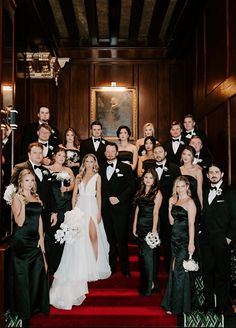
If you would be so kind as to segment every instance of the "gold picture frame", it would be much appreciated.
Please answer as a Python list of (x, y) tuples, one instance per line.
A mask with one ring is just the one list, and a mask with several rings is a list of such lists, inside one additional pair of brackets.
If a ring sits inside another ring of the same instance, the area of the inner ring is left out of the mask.
[(116, 132), (119, 126), (124, 125), (128, 126), (131, 131), (131, 135), (130, 140), (137, 140), (137, 95), (136, 88), (128, 87), (129, 88), (117, 87), (91, 87), (91, 97), (90, 124), (94, 121), (101, 121), (103, 128), (103, 136), (107, 139), (112, 141), (117, 140)]

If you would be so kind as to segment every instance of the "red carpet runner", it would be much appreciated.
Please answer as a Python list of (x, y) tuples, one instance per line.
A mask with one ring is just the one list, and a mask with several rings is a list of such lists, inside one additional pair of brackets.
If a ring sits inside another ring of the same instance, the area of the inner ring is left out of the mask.
[(127, 327), (131, 328), (138, 327), (176, 327), (176, 317), (168, 315), (165, 312), (160, 306), (166, 283), (167, 276), (164, 272), (160, 272), (159, 279), (162, 290), (162, 294), (155, 294), (149, 297), (141, 296), (137, 293), (137, 288), (139, 284), (138, 261), (136, 254), (137, 252), (137, 247), (131, 244), (130, 249), (131, 274), (132, 278), (125, 278), (118, 272), (108, 279), (95, 282), (89, 284), (89, 293), (86, 299), (81, 306), (75, 307), (69, 311), (61, 310), (51, 307), (50, 316), (41, 315), (37, 315), (32, 318), (30, 328), (43, 327), (114, 327), (118, 328)]

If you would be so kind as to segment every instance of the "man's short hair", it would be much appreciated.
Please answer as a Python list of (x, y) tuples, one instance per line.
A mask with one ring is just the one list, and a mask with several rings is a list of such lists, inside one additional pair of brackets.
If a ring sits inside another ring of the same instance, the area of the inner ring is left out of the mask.
[(52, 129), (50, 125), (46, 123), (42, 123), (41, 126), (40, 124), (37, 130), (38, 131), (42, 128), (48, 129), (47, 130), (51, 133), (52, 133)]

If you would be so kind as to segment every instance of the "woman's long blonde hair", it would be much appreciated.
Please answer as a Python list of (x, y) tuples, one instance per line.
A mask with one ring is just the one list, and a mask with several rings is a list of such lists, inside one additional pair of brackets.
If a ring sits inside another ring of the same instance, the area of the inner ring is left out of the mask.
[(79, 172), (79, 173), (76, 178), (80, 181), (82, 181), (83, 177), (85, 176), (86, 172), (85, 162), (88, 157), (92, 157), (93, 158), (95, 163), (94, 162), (93, 172), (96, 173), (99, 171), (99, 167), (98, 163), (97, 158), (94, 154), (90, 153), (89, 153), (84, 156)]
[(178, 194), (176, 190), (177, 189), (176, 186), (178, 182), (185, 182), (186, 186), (188, 187), (187, 191), (187, 195), (191, 197), (191, 192), (189, 179), (185, 176), (181, 176), (183, 175), (179, 176), (175, 179), (173, 186), (172, 195), (173, 196), (178, 198)]
[(37, 191), (37, 186), (34, 173), (31, 170), (27, 169), (23, 169), (20, 173), (18, 179), (18, 188), (17, 192), (18, 194), (23, 196), (26, 203), (27, 203), (26, 197), (25, 196), (23, 192), (23, 180), (26, 175), (32, 175), (34, 179), (34, 185), (31, 190), (31, 194), (35, 197), (37, 201), (40, 201), (39, 195), (38, 195), (36, 191)]

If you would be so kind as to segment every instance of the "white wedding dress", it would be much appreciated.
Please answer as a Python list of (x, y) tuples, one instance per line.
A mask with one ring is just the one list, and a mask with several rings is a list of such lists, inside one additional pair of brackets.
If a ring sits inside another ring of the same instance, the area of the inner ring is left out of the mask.
[[(79, 196), (76, 205), (84, 214), (84, 223), (83, 228), (76, 239), (73, 243), (67, 243), (66, 241), (60, 264), (54, 276), (54, 280), (50, 289), (50, 304), (57, 308), (70, 310), (73, 305), (80, 305), (84, 300), (88, 291), (88, 281), (95, 281), (99, 279), (107, 279), (111, 274), (108, 257), (109, 247), (102, 220), (100, 224), (98, 224), (97, 219), (98, 209), (96, 197), (96, 183), (98, 174), (95, 174), (88, 182), (86, 186), (82, 181), (79, 185)], [(92, 219), (95, 225), (97, 233), (98, 249), (98, 256), (96, 260), (89, 234), (89, 226), (90, 218)]]

